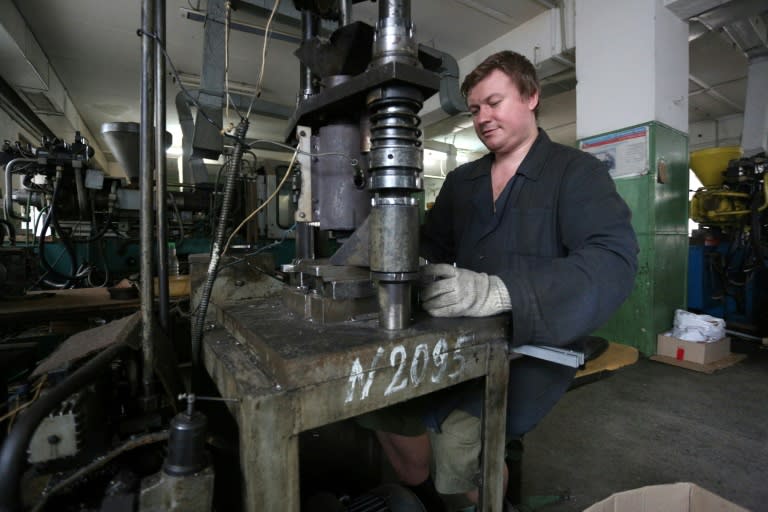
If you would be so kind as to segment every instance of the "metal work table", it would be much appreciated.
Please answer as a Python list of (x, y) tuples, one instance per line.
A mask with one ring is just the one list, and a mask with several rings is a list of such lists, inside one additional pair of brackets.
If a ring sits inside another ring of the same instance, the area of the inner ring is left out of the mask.
[(333, 325), (315, 324), (295, 318), (278, 299), (260, 300), (215, 306), (217, 326), (206, 333), (203, 342), (203, 361), (223, 397), (239, 399), (230, 406), (239, 424), (241, 469), (245, 477), (245, 498), (248, 511), (279, 510), (289, 512), (299, 512), (298, 433), (381, 408), (479, 377), (485, 377), (483, 468), (482, 511), (501, 512), (503, 496), (503, 454), (508, 375), (507, 326), (505, 318), (459, 319), (420, 318), (408, 329), (392, 332), (379, 328), (375, 320)]

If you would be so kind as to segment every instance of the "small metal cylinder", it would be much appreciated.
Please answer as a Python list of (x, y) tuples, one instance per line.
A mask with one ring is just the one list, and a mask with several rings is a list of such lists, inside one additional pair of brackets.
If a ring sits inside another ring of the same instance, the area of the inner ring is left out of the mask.
[(190, 414), (186, 412), (177, 414), (171, 422), (168, 446), (168, 453), (162, 469), (165, 473), (174, 476), (186, 476), (199, 472), (208, 465), (208, 456), (205, 448), (207, 425), (206, 417), (202, 413), (195, 411)]
[(295, 240), (296, 258), (300, 260), (311, 260), (315, 258), (315, 228), (308, 223), (304, 222), (296, 222), (296, 236)]
[(398, 330), (406, 328), (410, 324), (411, 310), (411, 282), (388, 282), (380, 281), (378, 288), (379, 318), (380, 327), (389, 330)]

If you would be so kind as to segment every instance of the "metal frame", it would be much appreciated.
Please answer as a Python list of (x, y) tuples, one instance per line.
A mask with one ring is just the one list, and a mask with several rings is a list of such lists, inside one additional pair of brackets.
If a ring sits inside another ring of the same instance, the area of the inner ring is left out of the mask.
[(244, 476), (246, 511), (266, 510), (299, 511), (299, 472), (298, 433), (336, 422), (477, 378), (485, 378), (482, 466), (483, 470), (482, 505), (479, 510), (501, 512), (503, 497), (503, 462), (506, 416), (507, 386), (509, 371), (505, 320), (500, 317), (476, 319), (420, 319), (408, 330), (392, 332), (379, 328), (374, 320), (328, 326), (297, 320), (277, 301), (260, 300), (216, 307), (217, 327), (207, 333), (203, 343), (204, 363), (223, 397), (239, 399), (230, 406), (239, 426), (241, 470)]

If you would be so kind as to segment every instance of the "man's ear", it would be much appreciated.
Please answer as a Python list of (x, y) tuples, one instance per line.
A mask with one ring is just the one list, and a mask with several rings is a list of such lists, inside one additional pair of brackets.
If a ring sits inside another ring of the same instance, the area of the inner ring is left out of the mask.
[(528, 105), (528, 108), (532, 111), (534, 111), (538, 105), (539, 101), (539, 91), (537, 90), (532, 93), (529, 97), (527, 101)]

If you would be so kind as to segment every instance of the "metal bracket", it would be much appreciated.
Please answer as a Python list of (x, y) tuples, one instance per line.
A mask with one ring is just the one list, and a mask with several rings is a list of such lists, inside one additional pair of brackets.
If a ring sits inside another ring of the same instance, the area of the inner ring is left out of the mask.
[(585, 359), (584, 353), (567, 349), (556, 347), (537, 345), (523, 345), (511, 348), (511, 352), (536, 358), (575, 368), (578, 368), (584, 365)]
[(301, 190), (295, 215), (296, 222), (313, 222), (312, 195), (311, 160), (311, 143), (312, 131), (310, 127), (301, 125), (296, 127), (296, 136), (299, 141), (299, 152), (297, 156), (297, 160), (300, 166), (301, 176)]

